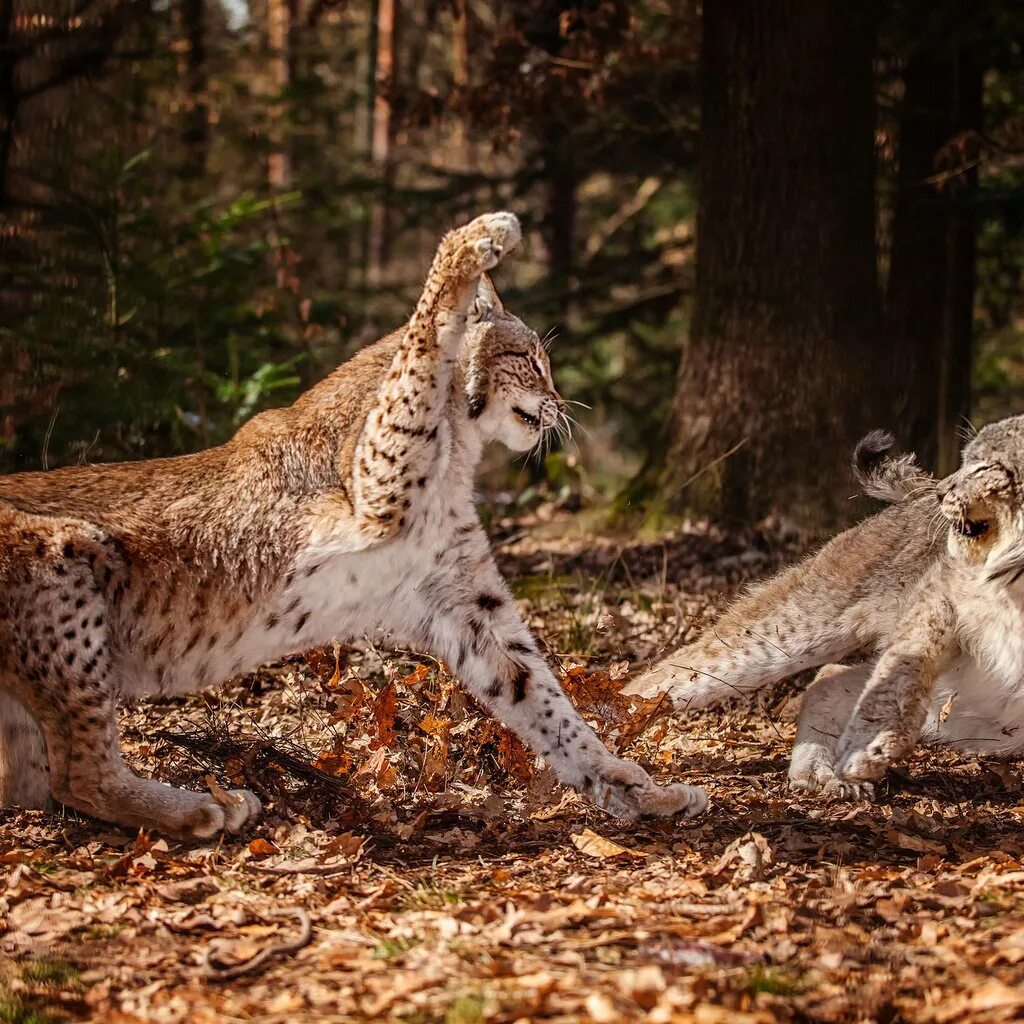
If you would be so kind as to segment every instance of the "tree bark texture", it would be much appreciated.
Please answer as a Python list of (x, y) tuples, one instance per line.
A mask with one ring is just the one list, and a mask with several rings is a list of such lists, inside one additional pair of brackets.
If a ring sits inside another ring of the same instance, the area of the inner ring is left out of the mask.
[(946, 53), (927, 52), (911, 55), (903, 72), (904, 92), (899, 121), (898, 181), (894, 207), (891, 256), (886, 302), (886, 336), (892, 340), (900, 359), (894, 369), (902, 400), (898, 427), (901, 443), (918, 454), (922, 464), (945, 475), (959, 463), (960, 437), (969, 413), (974, 288), (975, 226), (969, 203), (978, 183), (972, 155), (982, 124), (982, 68), (967, 55), (952, 49)]
[(689, 338), (685, 342), (669, 425), (668, 456), (661, 484), (665, 502), (734, 522), (751, 522), (775, 510), (811, 528), (829, 528), (851, 516), (849, 456), (858, 437), (884, 421), (889, 389), (882, 369), (885, 345), (880, 333), (875, 259), (873, 55), (876, 19), (871, 5), (826, 0), (810, 5), (789, 0), (719, 0), (703, 7), (702, 130), (698, 191), (696, 296)]

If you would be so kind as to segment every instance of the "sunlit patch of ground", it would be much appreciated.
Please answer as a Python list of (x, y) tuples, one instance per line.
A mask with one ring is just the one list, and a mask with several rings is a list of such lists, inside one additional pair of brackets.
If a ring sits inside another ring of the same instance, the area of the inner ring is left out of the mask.
[(825, 804), (791, 795), (784, 784), (794, 705), (783, 693), (759, 708), (666, 720), (658, 706), (617, 696), (623, 677), (666, 645), (691, 637), (717, 597), (789, 559), (796, 550), (776, 537), (733, 537), (699, 528), (651, 545), (589, 540), (533, 542), (515, 523), (496, 524), (502, 565), (576, 698), (609, 743), (649, 766), (658, 777), (700, 782), (713, 797), (707, 814), (691, 822), (618, 823), (562, 790), (429, 659), (388, 651), (332, 649), (268, 670), (216, 694), (125, 713), (127, 755), (138, 770), (200, 788), (207, 778), (256, 787), (268, 808), (263, 821), (243, 840), (196, 847), (118, 832), (75, 815), (6, 814), (0, 839), (4, 885), (0, 934), (0, 1022), (101, 1021), (403, 1021), (466, 1024), (485, 1021), (966, 1021), (1013, 1020), (1024, 1014), (1024, 795), (1019, 767), (932, 751), (893, 773), (878, 804)]

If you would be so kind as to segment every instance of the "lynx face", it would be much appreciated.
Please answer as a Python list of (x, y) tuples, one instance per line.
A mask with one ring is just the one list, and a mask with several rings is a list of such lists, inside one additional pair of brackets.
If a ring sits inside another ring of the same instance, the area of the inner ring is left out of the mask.
[(505, 312), (488, 282), (481, 292), (467, 332), (465, 346), (469, 358), (466, 374), (470, 417), (477, 420), (485, 439), (499, 441), (513, 451), (525, 451), (537, 446), (546, 432), (565, 423), (564, 402), (553, 384), (549, 357), (537, 334), (518, 318)]
[(984, 428), (964, 450), (962, 467), (938, 485), (942, 514), (950, 523), (948, 548), (951, 555), (973, 564), (985, 565), (990, 579), (1004, 575), (1019, 563), (1024, 566), (1024, 503), (1021, 498), (1024, 481), (1024, 417), (1015, 417)]

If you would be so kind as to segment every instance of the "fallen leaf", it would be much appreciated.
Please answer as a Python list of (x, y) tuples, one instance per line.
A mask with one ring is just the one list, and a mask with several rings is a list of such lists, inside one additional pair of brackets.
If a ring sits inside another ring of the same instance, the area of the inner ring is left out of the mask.
[(411, 673), (402, 678), (403, 685), (411, 687), (419, 685), (428, 677), (430, 670), (426, 665), (418, 664)]
[(314, 767), (325, 773), (336, 777), (345, 775), (349, 773), (354, 762), (352, 755), (346, 751), (340, 751), (322, 754), (314, 763)]
[(611, 859), (619, 857), (640, 858), (648, 857), (646, 853), (624, 847), (613, 841), (599, 835), (588, 828), (579, 834), (575, 834), (570, 837), (573, 844), (585, 855), (603, 860)]
[(248, 849), (255, 857), (264, 857), (276, 854), (280, 852), (279, 848), (272, 842), (264, 838), (256, 838), (249, 843)]
[(440, 718), (433, 714), (433, 712), (428, 712), (426, 716), (419, 722), (418, 727), (424, 732), (432, 736), (443, 736), (452, 726), (452, 721), (447, 718)]
[(1009, 793), (1020, 793), (1023, 787), (1021, 774), (1009, 765), (1003, 762), (992, 762), (985, 765), (986, 769), (1000, 780), (1004, 790)]
[(773, 854), (770, 846), (764, 836), (756, 832), (750, 832), (733, 841), (725, 850), (711, 873), (715, 875), (721, 874), (727, 867), (737, 864), (735, 878), (746, 880), (761, 880), (765, 877), (773, 860)]
[(156, 892), (166, 900), (191, 905), (196, 904), (219, 891), (218, 886), (211, 878), (199, 877), (156, 886)]
[(382, 688), (372, 706), (372, 713), (376, 729), (376, 735), (372, 743), (373, 748), (382, 747), (386, 748), (394, 746), (396, 739), (395, 717), (397, 710), (397, 703), (395, 686), (389, 682)]
[(944, 844), (893, 829), (886, 832), (886, 837), (889, 842), (903, 849), (921, 853), (933, 853), (940, 856), (946, 854), (946, 848)]
[(330, 841), (322, 850), (320, 856), (321, 861), (341, 855), (352, 861), (359, 859), (364, 851), (366, 839), (351, 832), (347, 832)]

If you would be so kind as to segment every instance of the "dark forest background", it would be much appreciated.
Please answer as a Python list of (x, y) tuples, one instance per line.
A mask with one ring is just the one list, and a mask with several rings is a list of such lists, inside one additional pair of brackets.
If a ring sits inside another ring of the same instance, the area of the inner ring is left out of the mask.
[(683, 510), (748, 523), (775, 511), (813, 529), (850, 517), (848, 452), (866, 429), (886, 425), (932, 469), (950, 470), (967, 427), (1024, 408), (1024, 4), (738, 0), (520, 0), (0, 0), (0, 471), (174, 454), (218, 443), (258, 409), (285, 403), (360, 347), (396, 326), (409, 312), (440, 232), (488, 208), (511, 208), (525, 221), (527, 246), (498, 279), (506, 302), (542, 334), (553, 329), (556, 375), (566, 396), (589, 404), (578, 446), (498, 477), (516, 497), (547, 491), (566, 504), (605, 504), (654, 524)]

